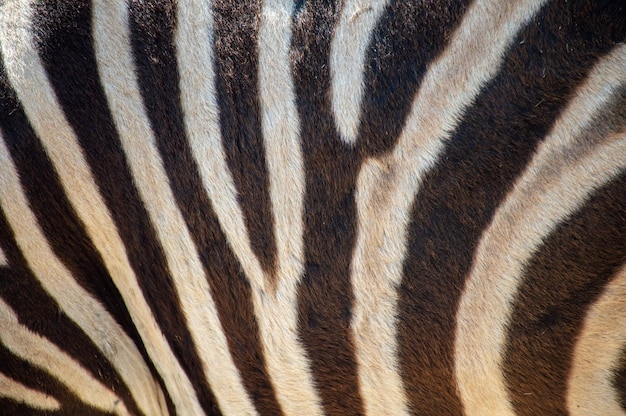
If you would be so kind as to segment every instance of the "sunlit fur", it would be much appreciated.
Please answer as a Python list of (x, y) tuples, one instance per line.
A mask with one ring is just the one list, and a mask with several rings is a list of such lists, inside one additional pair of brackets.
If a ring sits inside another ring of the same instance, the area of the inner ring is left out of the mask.
[(348, 0), (343, 2), (275, 0), (231, 1), (14, 0), (0, 3), (0, 414), (237, 415), (626, 415), (626, 6), (618, 0), (426, 1)]

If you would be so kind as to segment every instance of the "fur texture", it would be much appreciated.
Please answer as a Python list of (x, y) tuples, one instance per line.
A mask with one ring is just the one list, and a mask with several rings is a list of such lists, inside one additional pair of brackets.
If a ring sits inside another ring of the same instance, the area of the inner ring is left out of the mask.
[(624, 276), (626, 250), (626, 8), (617, 0), (432, 1), (316, 0), (192, 1), (14, 0), (0, 3), (0, 414), (239, 415), (626, 415), (626, 350)]

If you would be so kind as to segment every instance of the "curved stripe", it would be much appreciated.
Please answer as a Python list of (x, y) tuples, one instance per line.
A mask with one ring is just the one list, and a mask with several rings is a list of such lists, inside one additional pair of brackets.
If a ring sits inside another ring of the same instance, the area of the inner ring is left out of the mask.
[(179, 5), (178, 28), (176, 39), (181, 82), (181, 97), (187, 133), (204, 185), (230, 246), (237, 255), (248, 278), (255, 287), (264, 290), (267, 283), (257, 257), (253, 253), (244, 222), (242, 212), (237, 201), (237, 193), (226, 163), (219, 125), (219, 113), (215, 88), (215, 71), (212, 63), (214, 58), (213, 45), (213, 16), (210, 7), (195, 1)]
[(562, 221), (582, 204), (591, 192), (615, 176), (625, 167), (626, 138), (623, 132), (616, 136), (597, 138), (606, 141), (596, 149), (588, 150), (593, 144), (584, 133), (585, 126), (590, 125), (615, 92), (616, 80), (623, 83), (626, 76), (622, 70), (625, 60), (626, 47), (621, 46), (597, 65), (572, 102), (557, 121), (551, 133), (540, 146), (536, 155), (506, 200), (499, 208), (478, 246), (473, 267), (468, 278), (457, 312), (457, 327), (455, 345), (455, 372), (465, 411), (469, 415), (514, 415), (502, 374), (503, 350), (513, 301), (521, 281), (524, 266), (547, 235)]
[(366, 52), (371, 41), (373, 31), (384, 11), (389, 0), (349, 0), (344, 3), (338, 25), (336, 26), (330, 49), (331, 99), (334, 118), (342, 140), (348, 144), (354, 144), (357, 138), (360, 122), (362, 101), (365, 89), (364, 80)]
[(9, 378), (0, 372), (0, 397), (4, 397), (37, 409), (49, 411), (55, 411), (60, 410), (60, 403), (53, 397), (39, 391), (33, 390), (14, 380)]
[[(96, 1), (94, 5), (94, 43), (99, 72), (117, 129), (136, 185), (160, 240), (192, 335), (203, 363), (205, 373), (223, 411), (227, 414), (255, 414), (254, 408), (242, 384), (241, 379), (230, 355), (224, 334), (203, 268), (197, 254), (197, 250), (182, 216), (176, 205), (155, 141), (136, 80), (128, 30), (128, 11), (125, 3)], [(185, 414), (203, 414), (192, 385), (177, 362), (174, 374), (163, 374), (164, 379), (171, 379), (167, 386), (177, 390), (172, 396), (178, 411)]]
[[(104, 203), (98, 192), (75, 136), (61, 111), (31, 40), (30, 29), (31, 2), (25, 1), (6, 4), (0, 16), (0, 36), (7, 74), (32, 124), (55, 167), (69, 199), (86, 226), (88, 234), (101, 254), (110, 273), (120, 291), (151, 356), (160, 358), (154, 362), (161, 368), (168, 362), (165, 341), (157, 326), (143, 297), (130, 267), (120, 239)], [(20, 247), (33, 271), (41, 280), (43, 286), (61, 306), (71, 319), (79, 325), (111, 362), (131, 391), (141, 410), (148, 414), (160, 414), (166, 407), (163, 395), (137, 349), (102, 307), (75, 283), (71, 275), (51, 252), (29, 209), (24, 196), (21, 192), (14, 167), (4, 164), (1, 172), (7, 188), (6, 196), (10, 185), (14, 196), (3, 203)], [(3, 157), (8, 158), (7, 148), (2, 145)], [(81, 310), (78, 304), (90, 306)], [(166, 373), (173, 374), (177, 371), (169, 369)], [(155, 351), (154, 345), (159, 346), (160, 352)], [(106, 334), (116, 334), (109, 339)], [(72, 299), (81, 299), (80, 304)]]
[(265, 0), (262, 6), (259, 36), (259, 82), (261, 119), (270, 179), (270, 195), (273, 209), (278, 261), (274, 289), (268, 293), (257, 289), (252, 292), (269, 373), (273, 379), (278, 399), (287, 415), (319, 415), (323, 413), (309, 368), (310, 364), (297, 335), (298, 331), (297, 288), (301, 281), (304, 265), (303, 228), (304, 196), (305, 182), (299, 130), (299, 119), (295, 104), (295, 96), (289, 56), (289, 49), (291, 42), (291, 16), (295, 5), (289, 0)]
[(619, 368), (622, 353), (626, 347), (626, 267), (623, 267), (606, 287), (603, 293), (588, 311), (584, 325), (575, 347), (571, 373), (569, 378), (567, 399), (569, 413), (573, 416), (582, 416), (594, 414), (609, 416), (625, 416), (626, 412), (621, 406), (618, 393), (613, 385), (614, 371)]
[(15, 235), (16, 241), (28, 264), (44, 288), (55, 300), (63, 310), (94, 342), (103, 354), (113, 365), (129, 388), (133, 391), (133, 396), (140, 407), (146, 414), (160, 414), (163, 396), (142, 358), (132, 341), (120, 328), (104, 308), (86, 291), (73, 280), (72, 275), (54, 255), (28, 206), (28, 202), (20, 187), (18, 176), (5, 144), (0, 134), (0, 160), (2, 164), (0, 171), (0, 205)]
[(356, 196), (358, 211), (358, 235), (352, 267), (352, 284), (356, 300), (352, 325), (357, 353), (362, 394), (368, 414), (408, 414), (407, 401), (398, 369), (396, 330), (397, 302), (397, 287), (402, 279), (402, 266), (405, 255), (407, 230), (412, 205), (423, 175), (434, 166), (444, 146), (444, 141), (454, 129), (462, 112), (478, 94), (482, 85), (494, 76), (502, 62), (504, 51), (518, 31), (538, 10), (543, 2), (530, 0), (501, 6), (492, 1), (478, 1), (473, 3), (444, 52), (430, 67), (417, 94), (410, 114), (397, 146), (389, 156), (369, 159), (362, 167), (358, 179)]
[(14, 354), (51, 374), (65, 385), (85, 403), (102, 410), (120, 415), (130, 415), (121, 399), (95, 379), (82, 367), (69, 356), (63, 352), (55, 345), (46, 339), (32, 332), (27, 328), (18, 323), (18, 319), (14, 312), (4, 301), (0, 299), (0, 342)]

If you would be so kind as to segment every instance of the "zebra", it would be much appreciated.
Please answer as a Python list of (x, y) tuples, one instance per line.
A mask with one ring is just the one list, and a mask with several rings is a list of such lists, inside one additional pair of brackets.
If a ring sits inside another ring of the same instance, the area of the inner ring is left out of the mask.
[(626, 409), (626, 5), (618, 0), (480, 0), (208, 1), (0, 0), (0, 415), (47, 414), (98, 415), (625, 415)]

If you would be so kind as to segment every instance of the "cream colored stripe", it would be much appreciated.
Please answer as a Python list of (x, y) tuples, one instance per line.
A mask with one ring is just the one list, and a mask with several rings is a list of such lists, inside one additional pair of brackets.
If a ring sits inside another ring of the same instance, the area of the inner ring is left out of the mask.
[(255, 310), (260, 329), (268, 372), (273, 382), (277, 397), (286, 415), (319, 415), (323, 413), (314, 385), (305, 350), (298, 340), (297, 289), (302, 276), (304, 259), (303, 232), (304, 192), (305, 182), (299, 130), (299, 123), (289, 56), (292, 16), (294, 5), (291, 0), (265, 0), (262, 6), (259, 37), (259, 83), (261, 120), (270, 180), (270, 195), (272, 203), (277, 250), (276, 290), (269, 293), (253, 286), (253, 298)]
[(619, 396), (613, 385), (613, 371), (619, 367), (621, 357), (626, 345), (626, 267), (623, 267), (607, 286), (601, 296), (591, 307), (587, 313), (584, 325), (575, 347), (572, 367), (568, 384), (568, 391), (567, 398), (569, 414), (573, 416), (584, 416), (594, 414), (606, 416), (622, 416), (626, 415), (620, 404)]
[(362, 100), (364, 92), (364, 67), (367, 49), (371, 41), (372, 33), (389, 0), (349, 0), (344, 3), (339, 22), (335, 30), (331, 45), (330, 57), (331, 91), (332, 107), (336, 125), (343, 141), (351, 145), (356, 141), (360, 122)]
[(0, 342), (15, 355), (44, 370), (68, 387), (82, 401), (96, 408), (123, 416), (129, 414), (121, 399), (95, 379), (78, 363), (46, 339), (32, 332), (27, 328), (18, 323), (18, 319), (14, 312), (4, 301), (0, 299)]
[(0, 246), (0, 267), (8, 266), (8, 261), (4, 252), (2, 248)]
[(563, 113), (512, 191), (496, 212), (491, 224), (482, 237), (457, 312), (457, 328), (455, 350), (456, 378), (466, 415), (493, 415), (504, 416), (513, 414), (502, 372), (502, 354), (514, 299), (523, 276), (523, 269), (537, 248), (556, 226), (584, 203), (591, 192), (604, 184), (626, 167), (626, 138), (623, 131), (617, 136), (590, 138), (585, 129), (603, 115), (603, 107), (609, 103), (617, 85), (624, 82), (625, 47), (622, 46), (598, 64), (586, 83), (578, 92), (577, 96)]
[(355, 295), (355, 306), (352, 324), (358, 363), (360, 385), (367, 415), (408, 414), (407, 401), (398, 369), (396, 331), (397, 301), (397, 287), (402, 279), (402, 267), (406, 249), (406, 236), (411, 208), (423, 175), (434, 166), (444, 146), (444, 141), (455, 128), (463, 111), (479, 93), (481, 86), (495, 75), (502, 63), (505, 50), (520, 29), (537, 11), (544, 2), (531, 0), (512, 2), (500, 2), (496, 0), (478, 0), (473, 3), (441, 56), (430, 65), (415, 99), (405, 127), (392, 154), (379, 159), (371, 159), (365, 162), (358, 177), (356, 197), (358, 214), (358, 235), (352, 266), (352, 285)]
[(141, 409), (152, 414), (159, 414), (160, 409), (166, 409), (161, 391), (151, 376), (148, 369), (136, 347), (108, 313), (92, 296), (76, 283), (70, 273), (52, 252), (35, 218), (21, 189), (18, 176), (3, 139), (0, 134), (0, 191), (0, 205), (15, 235), (16, 241), (30, 268), (37, 277), (45, 290), (53, 297), (65, 314), (77, 324), (88, 335), (103, 354), (112, 364), (134, 395), (136, 401)]
[(36, 390), (33, 390), (14, 380), (0, 373), (0, 397), (4, 397), (19, 403), (23, 403), (26, 405), (39, 410), (56, 411), (60, 410), (60, 404), (56, 399)]
[[(149, 352), (158, 368), (165, 366), (172, 355), (161, 349), (166, 344), (141, 293), (127, 259), (124, 247), (95, 184), (74, 133), (63, 115), (32, 42), (30, 24), (31, 2), (26, 0), (5, 3), (0, 13), (0, 38), (7, 74), (22, 104), (32, 126), (37, 133), (54, 165), (70, 202), (86, 226), (88, 234), (103, 258), (109, 272), (123, 297)], [(9, 155), (3, 144), (1, 157), (7, 160), (0, 171), (3, 182), (3, 206), (14, 230), (18, 243), (34, 273), (39, 277), (43, 286), (60, 305), (67, 315), (79, 325), (111, 362), (131, 391), (140, 409), (147, 414), (159, 414), (167, 411), (163, 394), (135, 346), (103, 308), (75, 283), (71, 275), (49, 249), (21, 191), (14, 168), (9, 168)], [(176, 373), (174, 369), (168, 368), (166, 373)], [(13, 196), (8, 196), (10, 188)]]
[(212, 1), (207, 4), (198, 0), (179, 4), (179, 27), (176, 38), (183, 112), (184, 112), (186, 132), (206, 190), (211, 199), (211, 203), (229, 243), (242, 265), (244, 271), (255, 288), (265, 289), (266, 284), (260, 263), (251, 248), (238, 199), (237, 192), (226, 162), (219, 124), (219, 112), (215, 89), (215, 73), (213, 65), (213, 26)]
[[(242, 415), (256, 414), (253, 405), (244, 388), (238, 371), (229, 352), (226, 339), (195, 244), (177, 206), (144, 108), (135, 73), (129, 35), (127, 7), (123, 2), (110, 2), (103, 0), (94, 2), (94, 41), (99, 71), (112, 114), (136, 185), (160, 240), (192, 336), (202, 362), (204, 371), (223, 413)], [(202, 412), (191, 384), (178, 364), (174, 374), (165, 373), (164, 377), (177, 391), (175, 400), (177, 409), (182, 414), (198, 414)], [(186, 29), (184, 19), (178, 31), (194, 30), (194, 26)], [(209, 42), (206, 38), (193, 47)], [(179, 8), (185, 9), (182, 3)]]

